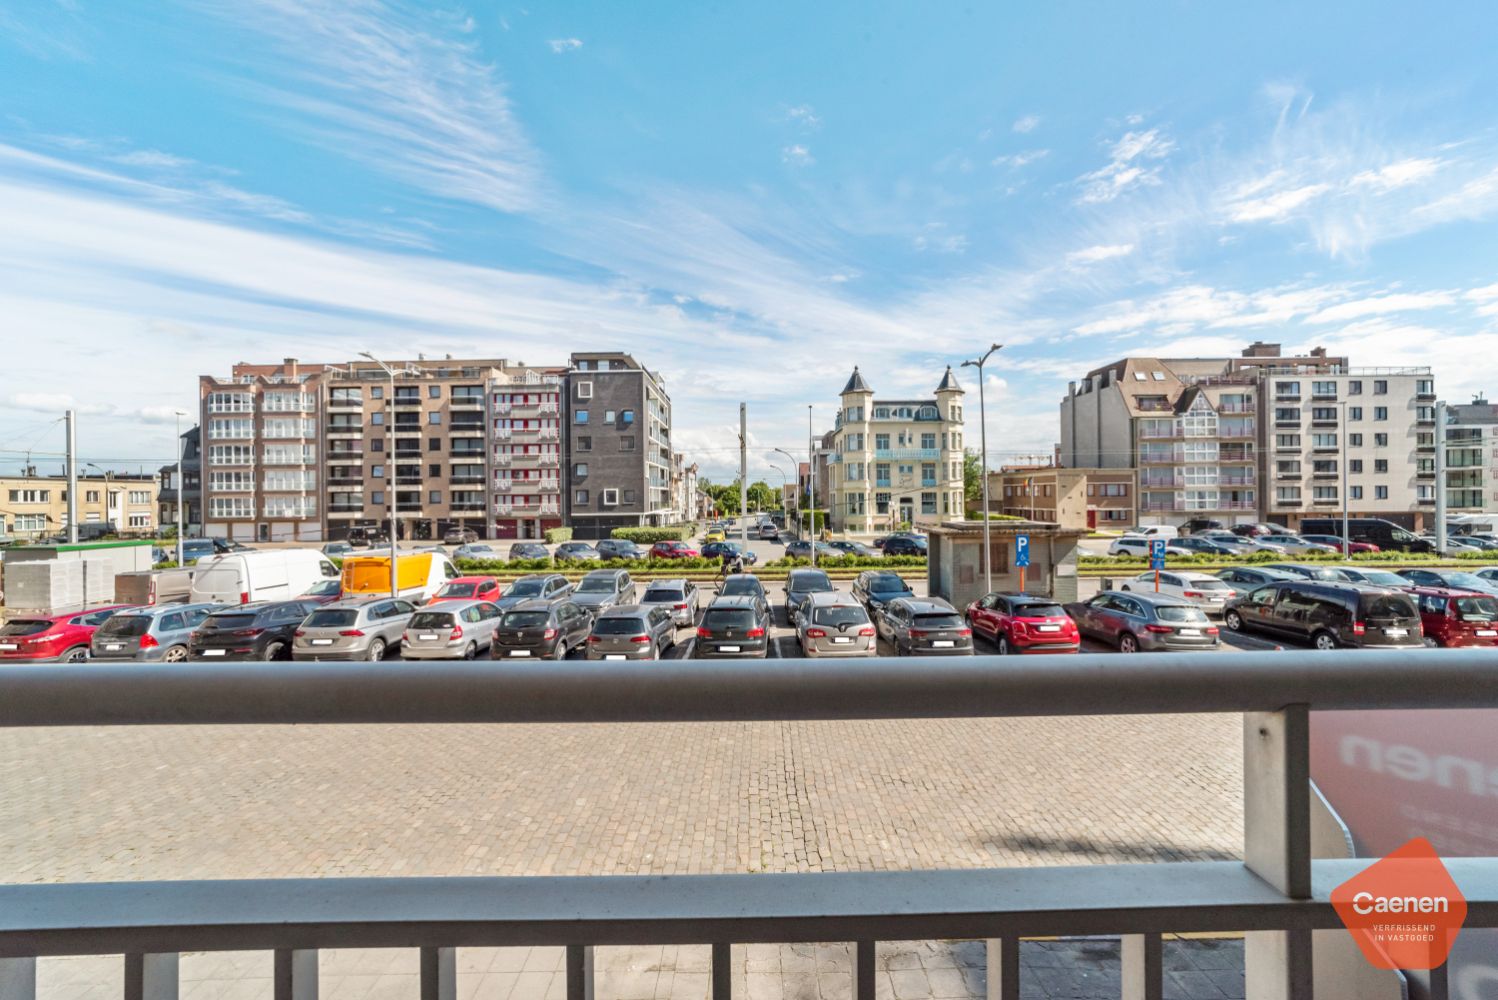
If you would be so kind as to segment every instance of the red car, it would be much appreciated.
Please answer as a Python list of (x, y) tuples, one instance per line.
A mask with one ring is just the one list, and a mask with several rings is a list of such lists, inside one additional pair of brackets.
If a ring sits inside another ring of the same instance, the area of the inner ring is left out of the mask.
[(694, 558), (699, 557), (700, 552), (681, 541), (657, 541), (649, 551), (648, 557), (654, 559), (671, 559)]
[(996, 643), (1001, 654), (1028, 653), (1077, 653), (1080, 645), (1080, 634), (1076, 625), (1058, 603), (1048, 598), (1018, 593), (992, 593), (968, 605), (965, 616), (974, 633), (990, 638)]
[(0, 628), (0, 661), (25, 660), (55, 660), (65, 662), (82, 662), (87, 659), (91, 637), (97, 627), (117, 612), (133, 607), (133, 605), (114, 605), (63, 615), (32, 615), (14, 618)]
[(1473, 591), (1430, 587), (1414, 587), (1408, 593), (1419, 609), (1426, 644), (1444, 647), (1498, 647), (1498, 597)]
[(465, 576), (455, 578), (446, 583), (428, 603), (432, 604), (449, 600), (472, 600), (495, 601), (501, 597), (501, 588), (496, 578), (481, 576)]

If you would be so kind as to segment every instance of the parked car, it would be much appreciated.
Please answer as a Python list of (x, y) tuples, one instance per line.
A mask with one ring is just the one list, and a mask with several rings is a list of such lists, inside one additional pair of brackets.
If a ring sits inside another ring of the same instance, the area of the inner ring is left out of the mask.
[(649, 583), (639, 603), (644, 606), (665, 606), (677, 627), (689, 627), (695, 625), (699, 606), (699, 589), (693, 581), (682, 579), (657, 579)]
[(1283, 532), (1283, 526), (1266, 523), (1244, 523), (1234, 525), (1229, 528), (1233, 533), (1244, 537), (1255, 538), (1265, 535)]
[(1428, 646), (1451, 647), (1498, 647), (1498, 599), (1486, 593), (1438, 588), (1419, 587), (1410, 592), (1420, 614), (1424, 642)]
[(1203, 518), (1188, 519), (1179, 529), (1179, 535), (1188, 536), (1203, 532), (1223, 529), (1224, 525), (1221, 521)]
[(1493, 567), (1484, 567), (1470, 571), (1477, 576), (1488, 581), (1498, 582), (1498, 566)]
[(880, 551), (862, 543), (850, 540), (834, 540), (827, 543), (844, 554), (865, 557), (876, 557), (882, 554)]
[(601, 557), (605, 559), (644, 559), (647, 555), (647, 551), (634, 542), (629, 540), (608, 538), (600, 540), (594, 544)]
[(489, 600), (452, 600), (418, 609), (408, 620), (401, 636), (401, 655), (403, 659), (475, 659), (481, 650), (490, 651), (496, 629), (505, 613)]
[(340, 599), (342, 592), (341, 579), (319, 581), (297, 597), (306, 600), (312, 600), (320, 604), (325, 604)]
[(731, 562), (737, 554), (742, 553), (744, 564), (749, 565), (757, 564), (757, 555), (737, 542), (731, 541), (715, 541), (703, 545), (700, 552), (703, 557)]
[(1330, 546), (1308, 540), (1302, 536), (1280, 532), (1259, 536), (1259, 541), (1281, 547), (1289, 554), (1298, 555), (1309, 553), (1333, 553), (1340, 551)]
[(571, 598), (575, 604), (595, 614), (615, 605), (636, 603), (636, 586), (628, 571), (621, 569), (598, 569), (585, 574), (572, 593)]
[(1176, 526), (1161, 524), (1156, 525), (1141, 525), (1124, 529), (1123, 534), (1150, 538), (1159, 537), (1170, 539), (1179, 537), (1180, 533)]
[(1445, 546), (1437, 546), (1437, 536), (1432, 532), (1425, 532), (1418, 536), (1421, 540), (1429, 544), (1432, 551), (1441, 551), (1447, 553), (1479, 552), (1485, 550), (1485, 546), (1456, 537), (1448, 535)]
[(350, 542), (344, 541), (333, 541), (325, 544), (322, 548), (322, 553), (327, 556), (340, 558), (354, 551), (354, 547)]
[(362, 597), (335, 602), (312, 611), (294, 633), (292, 656), (297, 661), (348, 660), (379, 661), (399, 652), (403, 633), (416, 608), (410, 601), (385, 597)]
[(1295, 574), (1272, 568), (1239, 566), (1220, 571), (1217, 575), (1218, 579), (1224, 582), (1237, 594), (1247, 593), (1268, 583), (1296, 580), (1300, 578)]
[[(1158, 572), (1159, 593), (1185, 599), (1201, 607), (1210, 614), (1221, 614), (1228, 600), (1235, 595), (1234, 589), (1221, 578), (1206, 573), (1172, 570)], [(1118, 589), (1124, 592), (1155, 592), (1156, 574), (1152, 571), (1140, 575), (1121, 585)]]
[(849, 656), (877, 656), (877, 639), (876, 630), (865, 609), (849, 596), (834, 592), (830, 590), (808, 593), (797, 629), (798, 641), (804, 655), (811, 658)]
[(550, 560), (551, 554), (544, 544), (536, 542), (516, 542), (511, 545), (508, 551), (507, 559), (511, 560), (522, 559), (537, 559)]
[(157, 662), (182, 662), (187, 660), (191, 633), (213, 612), (221, 609), (219, 604), (194, 603), (139, 607), (116, 613), (99, 624), (90, 639), (89, 660), (116, 661), (131, 660)]
[(78, 663), (88, 660), (91, 639), (97, 628), (118, 613), (133, 609), (132, 605), (119, 604), (97, 607), (74, 613), (60, 615), (23, 613), (0, 626), (0, 662), (28, 660), (41, 660)]
[(183, 561), (185, 565), (193, 565), (198, 559), (208, 558), (216, 555), (220, 552), (211, 539), (194, 538), (183, 540)]
[(549, 601), (557, 601), (569, 598), (573, 590), (573, 585), (562, 574), (551, 573), (547, 574), (531, 574), (520, 577), (513, 581), (496, 604), (503, 610), (526, 601), (539, 599)]
[(909, 556), (926, 557), (928, 553), (928, 544), (925, 536), (893, 536), (886, 541), (882, 551), (886, 557), (893, 556)]
[(823, 570), (812, 568), (794, 568), (788, 573), (787, 580), (783, 590), (788, 624), (794, 627), (798, 625), (805, 609), (813, 594), (832, 593), (835, 589), (827, 574)]
[(1347, 565), (1339, 565), (1334, 567), (1347, 582), (1360, 583), (1406, 590), (1412, 586), (1410, 581), (1389, 570)]
[(1422, 644), (1420, 617), (1408, 595), (1400, 591), (1351, 583), (1299, 580), (1266, 585), (1229, 602), (1224, 619), (1226, 626), (1235, 631), (1261, 630), (1307, 642), (1315, 648), (1326, 650), (1342, 647), (1387, 647), (1418, 646)]
[(1236, 554), (1244, 554), (1261, 549), (1257, 540), (1235, 534), (1226, 530), (1211, 530), (1192, 536), (1224, 547)]
[(718, 589), (718, 597), (741, 597), (752, 598), (761, 608), (766, 619), (773, 619), (773, 610), (767, 592), (758, 577), (752, 574), (745, 573), (732, 575), (726, 578)]
[(1112, 557), (1129, 556), (1142, 556), (1147, 557), (1150, 553), (1151, 539), (1136, 535), (1132, 536), (1126, 535), (1113, 540), (1109, 547), (1107, 554)]
[(1408, 568), (1397, 571), (1397, 575), (1401, 576), (1414, 585), (1472, 591), (1491, 594), (1498, 594), (1498, 581), (1491, 580), (1476, 574), (1457, 570)]
[(1377, 545), (1369, 542), (1359, 541), (1349, 541), (1345, 543), (1341, 536), (1333, 534), (1303, 534), (1299, 536), (1306, 541), (1324, 545), (1338, 552), (1344, 551), (1344, 546), (1348, 553), (1375, 552), (1381, 551)]
[(692, 657), (698, 659), (729, 658), (764, 658), (768, 653), (772, 623), (766, 606), (752, 595), (719, 596), (710, 603), (697, 627)]
[(1288, 563), (1267, 564), (1264, 568), (1271, 569), (1305, 580), (1310, 580), (1328, 582), (1350, 582), (1338, 566)]
[(189, 645), (189, 659), (261, 660), (266, 661), (290, 659), (295, 631), (310, 614), (322, 606), (318, 601), (298, 599), (287, 601), (225, 607), (213, 612), (190, 634)]
[(648, 557), (652, 559), (672, 559), (695, 558), (700, 557), (700, 552), (683, 541), (664, 540), (654, 543), (649, 551)]
[(940, 598), (901, 598), (888, 603), (874, 620), (877, 633), (889, 641), (898, 655), (973, 655), (972, 629), (951, 604)]
[(464, 576), (455, 578), (447, 583), (427, 602), (429, 606), (440, 602), (451, 601), (477, 601), (490, 602), (497, 601), (501, 595), (501, 586), (496, 578), (485, 576)]
[[(453, 551), (452, 557), (454, 561), (478, 561), (497, 560), (501, 558), (499, 551), (492, 546), (484, 543), (474, 543), (461, 545)], [(541, 558), (546, 558), (544, 546), (538, 546), (541, 550)], [(511, 558), (516, 558), (512, 554)]]
[(703, 537), (704, 543), (718, 542), (722, 542), (726, 540), (726, 533), (723, 527), (713, 527), (706, 531)]
[[(812, 542), (808, 540), (795, 540), (787, 544), (784, 553), (787, 558), (811, 559), (812, 555)], [(817, 559), (839, 558), (847, 554), (827, 542), (815, 541)]]
[(472, 529), (457, 527), (447, 529), (443, 537), (444, 544), (451, 545), (462, 545), (479, 541), (478, 532)]
[(781, 530), (772, 522), (767, 522), (759, 525), (758, 532), (758, 537), (763, 540), (777, 540)]
[(1115, 646), (1122, 652), (1212, 649), (1219, 645), (1219, 629), (1211, 623), (1202, 609), (1190, 601), (1169, 595), (1104, 591), (1086, 602), (1064, 605), (1065, 611), (1076, 623), (1081, 633)]
[(1170, 541), (1167, 545), (1167, 553), (1185, 553), (1227, 556), (1237, 555), (1241, 550), (1237, 547), (1231, 547), (1206, 538), (1192, 536)]
[(861, 572), (855, 580), (851, 589), (853, 597), (863, 603), (873, 616), (877, 617), (878, 613), (887, 602), (898, 599), (915, 596), (913, 591), (902, 577), (896, 572), (888, 570), (871, 570)]
[(591, 561), (601, 559), (601, 554), (596, 548), (586, 542), (576, 541), (569, 541), (559, 544), (556, 548), (553, 557), (557, 563), (568, 561)]
[(664, 651), (675, 646), (675, 625), (671, 609), (663, 605), (619, 605), (608, 609), (595, 618), (586, 644), (588, 660), (660, 659)]
[(593, 624), (593, 614), (569, 600), (557, 601), (532, 600), (522, 602), (504, 611), (492, 638), (491, 657), (495, 659), (520, 658), (565, 659), (570, 650), (584, 648)]
[[(1417, 538), (1413, 533), (1387, 520), (1378, 518), (1351, 518), (1347, 523), (1347, 537), (1353, 542), (1366, 542), (1378, 545), (1381, 551), (1399, 550), (1413, 552), (1425, 552), (1434, 551), (1434, 546), (1428, 541)], [(1343, 522), (1341, 518), (1308, 518), (1301, 521), (1300, 528), (1303, 532), (1325, 535), (1341, 535), (1343, 531)]]
[(1080, 635), (1076, 625), (1059, 604), (1048, 598), (1018, 593), (997, 592), (986, 595), (969, 605), (964, 616), (975, 634), (983, 635), (995, 642), (1001, 655), (1024, 653), (1075, 653), (1079, 649)]

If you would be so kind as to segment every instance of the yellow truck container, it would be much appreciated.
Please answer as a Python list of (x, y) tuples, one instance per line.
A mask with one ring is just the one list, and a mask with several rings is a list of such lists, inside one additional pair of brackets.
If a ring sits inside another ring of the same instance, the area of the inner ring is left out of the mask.
[[(449, 559), (439, 552), (399, 554), (397, 564), (397, 584), (400, 595), (406, 598), (425, 601), (431, 597), (449, 580), (457, 576), (458, 572)], [(342, 563), (342, 589), (345, 597), (371, 596), (390, 593), (390, 556), (347, 556)]]

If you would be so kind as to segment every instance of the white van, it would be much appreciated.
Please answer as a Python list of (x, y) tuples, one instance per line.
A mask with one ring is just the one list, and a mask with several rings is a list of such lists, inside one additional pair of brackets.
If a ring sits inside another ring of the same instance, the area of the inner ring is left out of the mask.
[(300, 596), (313, 586), (326, 580), (339, 578), (340, 570), (318, 550), (288, 548), (227, 553), (198, 562), (192, 584), (189, 602), (240, 604), (271, 600), (284, 600)]

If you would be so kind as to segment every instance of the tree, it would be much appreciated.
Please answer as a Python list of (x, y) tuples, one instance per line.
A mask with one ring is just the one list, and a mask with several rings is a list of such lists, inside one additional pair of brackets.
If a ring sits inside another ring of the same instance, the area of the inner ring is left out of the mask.
[(970, 502), (981, 502), (982, 496), (982, 469), (979, 453), (967, 448), (964, 452), (963, 467), (965, 494), (965, 499)]
[(751, 507), (763, 511), (779, 509), (781, 505), (779, 491), (773, 488), (763, 481), (755, 481), (748, 487), (748, 497)]

